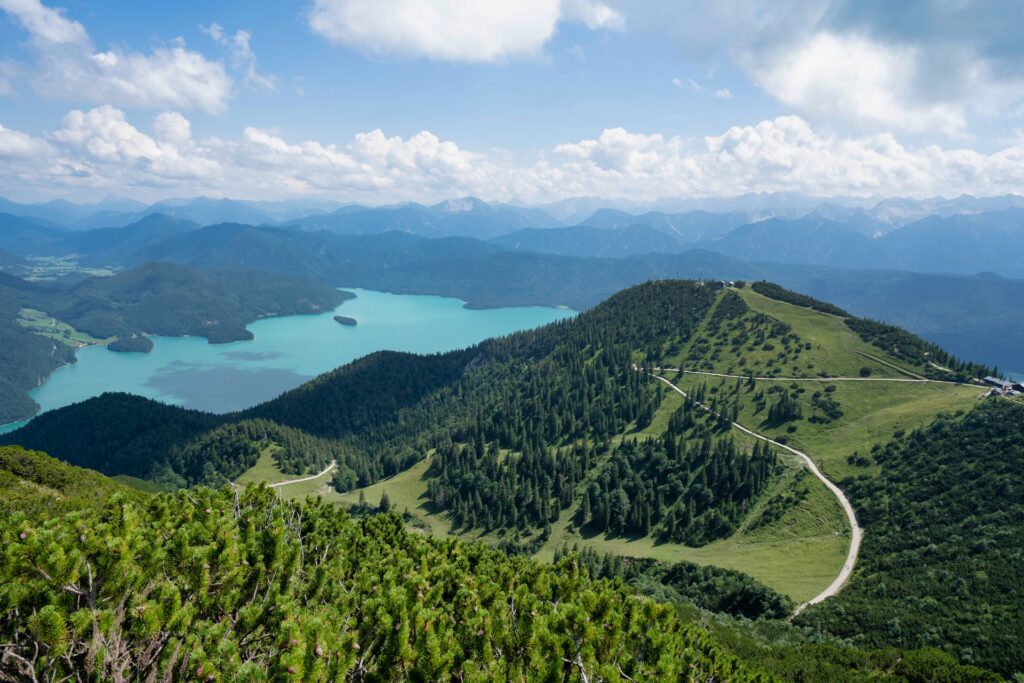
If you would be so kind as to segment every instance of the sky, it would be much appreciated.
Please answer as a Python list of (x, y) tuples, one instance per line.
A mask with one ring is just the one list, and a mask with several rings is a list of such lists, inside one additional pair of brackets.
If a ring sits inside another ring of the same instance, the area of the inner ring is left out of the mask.
[(154, 3), (120, 0), (0, 0), (0, 196), (27, 202), (63, 198), (87, 202), (112, 194), (146, 201), (199, 195), (251, 199), (314, 198), (377, 204), (468, 196), (539, 204), (578, 195), (638, 201), (782, 191), (825, 196), (944, 196), (1024, 193), (1024, 4), (1017, 0), (970, 2), (963, 0), (776, 0), (765, 2), (673, 0), (312, 0), (266, 3), (221, 1)]

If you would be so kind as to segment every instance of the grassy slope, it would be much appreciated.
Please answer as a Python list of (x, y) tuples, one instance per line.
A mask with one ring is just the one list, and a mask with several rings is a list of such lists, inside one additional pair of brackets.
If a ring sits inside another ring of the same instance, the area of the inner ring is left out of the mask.
[(114, 481), (141, 492), (151, 494), (166, 492), (173, 490), (171, 487), (155, 482), (128, 475), (117, 475), (109, 478)]
[(301, 478), (294, 475), (288, 475), (280, 471), (273, 457), (276, 446), (268, 446), (262, 450), (256, 464), (236, 479), (236, 483), (243, 486), (251, 483), (266, 482), (271, 484), (290, 479)]
[[(783, 455), (784, 471), (755, 506), (742, 527), (734, 536), (697, 548), (658, 542), (651, 537), (629, 538), (580, 534), (571, 521), (575, 507), (565, 510), (537, 555), (548, 560), (562, 544), (588, 546), (598, 552), (673, 561), (683, 560), (741, 570), (799, 602), (813, 596), (830, 583), (842, 565), (850, 538), (840, 505), (820, 482), (806, 475), (795, 459)], [(836, 317), (773, 300), (747, 289), (738, 292), (751, 308), (730, 331), (724, 324), (717, 339), (710, 338), (711, 352), (704, 355), (707, 370), (729, 373), (779, 374), (814, 378), (822, 371), (834, 376), (857, 376), (863, 366), (872, 368), (872, 377), (906, 378), (897, 361), (862, 341)], [(971, 386), (890, 382), (837, 382), (833, 396), (842, 406), (844, 416), (828, 424), (813, 424), (806, 419), (797, 422), (797, 431), (762, 426), (764, 414), (757, 415), (746, 394), (739, 422), (774, 437), (786, 436), (791, 444), (821, 462), (827, 474), (837, 479), (852, 474), (873, 473), (873, 469), (851, 465), (846, 460), (854, 451), (865, 453), (872, 444), (887, 442), (898, 429), (912, 429), (928, 423), (939, 412), (971, 407), (979, 392)], [(291, 498), (314, 494), (345, 504), (357, 504), (361, 493), (369, 505), (376, 505), (385, 491), (397, 511), (408, 511), (420, 526), (440, 535), (452, 534), (452, 526), (446, 515), (433, 513), (426, 504), (427, 460), (380, 483), (341, 495), (329, 488), (329, 477), (280, 488), (281, 495)], [(785, 323), (799, 340), (800, 354), (791, 336), (787, 354), (779, 342), (771, 350), (732, 347), (731, 340), (742, 327), (752, 323), (758, 312)], [(649, 428), (624, 434), (620, 438), (641, 438), (662, 433), (672, 412), (679, 407), (681, 398), (669, 393)], [(269, 453), (238, 481), (287, 479), (277, 470)], [(711, 391), (732, 391), (735, 381), (686, 374), (679, 385), (688, 390), (705, 383)], [(770, 500), (790, 494), (789, 508), (772, 523), (751, 527)], [(809, 397), (827, 384), (802, 383), (806, 417), (813, 413)], [(502, 536), (473, 532), (463, 537), (495, 542)], [(747, 395), (779, 382), (765, 380)], [(749, 437), (736, 435), (738, 443), (750, 446)], [(706, 337), (712, 334), (707, 320), (701, 329)], [(794, 490), (805, 489), (803, 497), (792, 498)]]
[[(684, 362), (686, 369), (729, 374), (813, 378), (824, 372), (837, 376), (857, 377), (862, 367), (871, 367), (873, 377), (908, 377), (908, 373), (899, 371), (897, 362), (878, 349), (864, 342), (837, 317), (771, 299), (748, 289), (732, 290), (739, 295), (751, 310), (735, 318), (716, 324), (711, 315), (703, 322), (700, 332), (678, 353), (666, 359), (666, 365)], [(792, 329), (785, 335), (775, 334), (768, 323), (774, 321), (785, 323)], [(757, 329), (765, 331), (763, 343), (757, 343)]]
[[(551, 537), (540, 550), (539, 555), (548, 560), (562, 544), (588, 546), (599, 552), (672, 561), (682, 560), (740, 570), (798, 601), (812, 597), (829, 584), (842, 565), (848, 543), (842, 510), (823, 485), (812, 479), (805, 479), (810, 494), (774, 522), (756, 529), (750, 528), (751, 522), (757, 519), (768, 500), (779, 493), (791, 489), (802, 471), (795, 460), (783, 455), (784, 472), (759, 499), (739, 531), (730, 537), (696, 549), (672, 543), (661, 543), (651, 537), (634, 538), (599, 535), (584, 536), (570, 523), (575, 507), (563, 512), (558, 524), (553, 526)], [(661, 433), (670, 414), (679, 406), (681, 399), (677, 394), (668, 394), (651, 425), (636, 436)], [(750, 447), (753, 439), (733, 430), (738, 445)]]
[(897, 371), (893, 366), (899, 367), (900, 363), (877, 348), (863, 341), (838, 317), (772, 299), (756, 292), (749, 288), (737, 291), (752, 309), (788, 324), (803, 341), (811, 343), (812, 349), (803, 351), (805, 364), (811, 363), (816, 367), (802, 376), (814, 376), (823, 369), (833, 376), (856, 377), (863, 366), (872, 368), (872, 377), (909, 377), (914, 373)]
[(99, 339), (83, 332), (79, 332), (71, 326), (39, 310), (28, 308), (21, 308), (19, 312), (18, 323), (33, 333), (53, 339), (74, 348), (113, 341), (111, 339)]

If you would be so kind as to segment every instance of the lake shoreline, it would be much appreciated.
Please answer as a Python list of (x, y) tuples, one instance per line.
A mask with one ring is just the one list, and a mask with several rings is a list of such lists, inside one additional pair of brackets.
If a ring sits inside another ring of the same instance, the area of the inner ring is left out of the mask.
[[(269, 399), (325, 372), (379, 350), (433, 353), (463, 348), (492, 337), (541, 326), (576, 314), (546, 307), (507, 307), (474, 311), (460, 299), (421, 294), (395, 294), (347, 287), (338, 289), (353, 295), (331, 310), (315, 313), (260, 318), (246, 326), (254, 339), (215, 345), (203, 337), (187, 336), (176, 337), (152, 336), (154, 347), (149, 353), (115, 352), (96, 344), (75, 351), (76, 362), (55, 368), (42, 384), (28, 393), (41, 406), (35, 415), (0, 426), (0, 434), (15, 430), (43, 412), (91, 398), (105, 391), (131, 393), (171, 404), (219, 413), (241, 410)], [(359, 323), (353, 326), (339, 324), (333, 317), (341, 313)]]

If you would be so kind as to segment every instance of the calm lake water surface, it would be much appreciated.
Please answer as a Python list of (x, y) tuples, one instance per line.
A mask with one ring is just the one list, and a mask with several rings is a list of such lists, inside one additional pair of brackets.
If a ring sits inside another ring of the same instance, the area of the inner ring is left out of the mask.
[[(57, 369), (45, 384), (30, 393), (45, 411), (64, 406), (110, 391), (127, 392), (186, 407), (215, 412), (226, 412), (246, 408), (270, 399), (322, 373), (373, 352), (383, 350), (435, 353), (466, 347), (487, 338), (531, 328), (574, 315), (572, 311), (538, 307), (479, 310), (466, 309), (458, 299), (429, 296), (397, 295), (349, 288), (357, 296), (327, 314), (262, 319), (248, 326), (254, 335), (254, 340), (215, 345), (194, 337), (153, 337), (154, 347), (152, 353), (116, 353), (100, 345), (77, 351), (78, 363)], [(332, 319), (335, 314), (356, 318), (358, 326), (343, 326)], [(0, 431), (10, 431), (21, 424), (0, 427)]]

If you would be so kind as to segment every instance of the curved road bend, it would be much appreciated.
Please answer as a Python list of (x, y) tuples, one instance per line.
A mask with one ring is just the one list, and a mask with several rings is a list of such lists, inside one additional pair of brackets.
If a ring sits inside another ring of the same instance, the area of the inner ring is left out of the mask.
[[(775, 441), (736, 422), (732, 422), (732, 426), (741, 431), (793, 454), (800, 458), (812, 473), (817, 478), (829, 489), (838, 500), (846, 515), (851, 531), (851, 542), (845, 562), (839, 574), (825, 590), (807, 601), (798, 605), (794, 612), (793, 618), (810, 605), (817, 604), (832, 596), (838, 594), (848, 580), (854, 568), (860, 548), (863, 532), (858, 525), (854, 509), (840, 488), (824, 476), (808, 455), (789, 446)], [(655, 375), (651, 375), (686, 398), (686, 393), (666, 378)], [(712, 409), (702, 403), (697, 403), (702, 409), (717, 415)]]
[(299, 483), (319, 478), (324, 476), (333, 470), (336, 466), (336, 460), (332, 460), (331, 464), (321, 472), (317, 474), (308, 476), (301, 478), (289, 480), (268, 484), (268, 487), (275, 488), (291, 484)]

